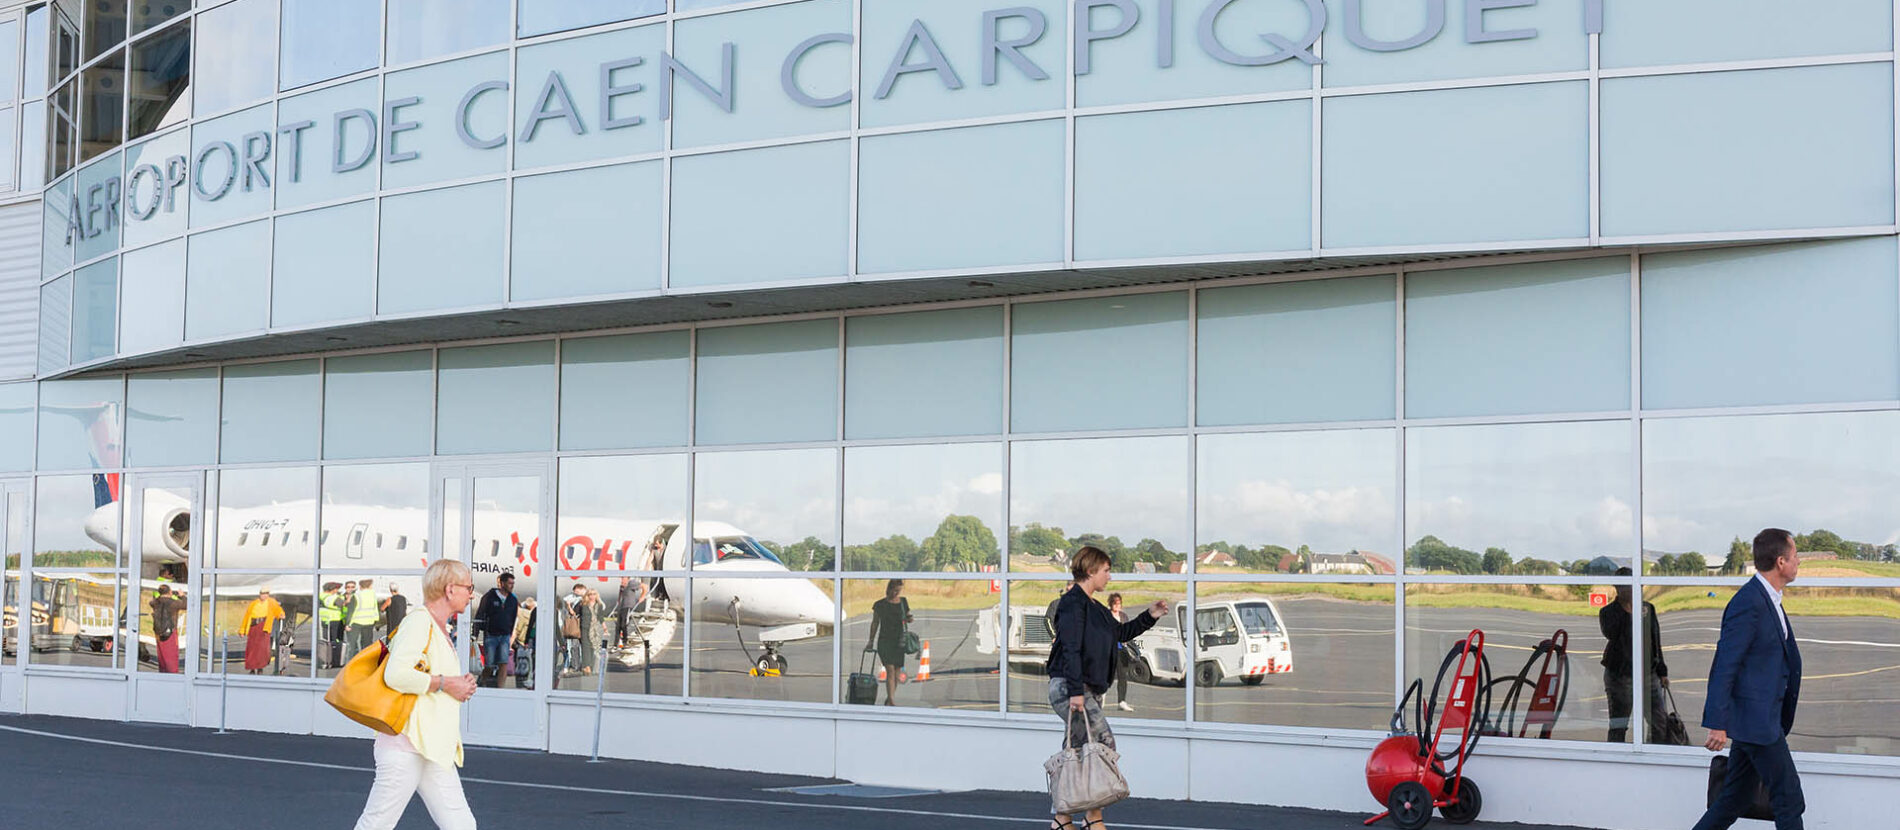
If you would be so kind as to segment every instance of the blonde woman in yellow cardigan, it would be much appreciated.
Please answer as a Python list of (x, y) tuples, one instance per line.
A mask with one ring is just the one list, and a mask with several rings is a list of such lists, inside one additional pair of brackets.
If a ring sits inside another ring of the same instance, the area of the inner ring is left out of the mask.
[(420, 795), (440, 830), (475, 830), (477, 825), (467, 803), (457, 770), (463, 763), (460, 708), (476, 692), (476, 678), (469, 674), (453, 674), (459, 670), (456, 651), (449, 635), (449, 621), (467, 609), (474, 594), (473, 576), (467, 565), (451, 560), (437, 560), (424, 572), (423, 606), (407, 614), (390, 639), (390, 655), (385, 663), (384, 680), (391, 689), (419, 697), (402, 735), (378, 735), (375, 740), (376, 776), (364, 811), (356, 825), (357, 830), (389, 830), (396, 826), (412, 795)]

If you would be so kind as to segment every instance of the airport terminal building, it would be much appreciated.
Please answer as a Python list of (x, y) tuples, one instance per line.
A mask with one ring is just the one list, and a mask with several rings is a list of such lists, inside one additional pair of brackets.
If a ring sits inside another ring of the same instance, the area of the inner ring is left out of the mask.
[[(1130, 613), (1163, 598), (1177, 609), (1131, 646), (1107, 703), (1136, 795), (1374, 811), (1361, 769), (1406, 689), (1472, 627), (1486, 631), (1496, 691), (1472, 777), (1485, 787), (1484, 818), (1642, 830), (1687, 827), (1700, 812), (1708, 753), (1644, 726), (1674, 704), (1695, 742), (1722, 605), (1750, 571), (1745, 542), (1766, 525), (1796, 532), (1804, 565), (1786, 604), (1808, 668), (1793, 742), (1815, 828), (1888, 826), (1900, 771), (1900, 262), (1896, 246), (1895, 14), (1892, 0), (755, 0), (0, 0), (0, 542), (6, 556), (0, 710), (299, 733), (366, 735), (320, 700), (335, 667), (386, 630), (392, 598), (419, 606), (421, 569), (439, 556), (469, 561), (482, 591), (515, 573), (518, 617), (458, 621), (470, 668), (497, 678), (466, 707), (468, 742), (939, 789), (1039, 789), (1059, 728), (1046, 703), (1047, 614), (1078, 544), (1106, 548)], [(916, 654), (879, 651), (893, 624), (918, 637)], [(1615, 613), (1631, 597), (1653, 605), (1654, 628)], [(872, 610), (894, 578), (909, 618)]]

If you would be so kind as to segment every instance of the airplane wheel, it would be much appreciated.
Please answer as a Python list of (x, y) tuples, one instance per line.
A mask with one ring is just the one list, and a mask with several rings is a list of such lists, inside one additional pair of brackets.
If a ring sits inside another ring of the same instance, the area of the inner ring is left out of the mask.
[(1455, 824), (1468, 824), (1476, 819), (1482, 806), (1482, 797), (1481, 792), (1476, 783), (1467, 777), (1458, 786), (1458, 802), (1440, 808), (1440, 813), (1446, 821)]
[(770, 658), (772, 659), (774, 668), (782, 674), (788, 670), (788, 663), (786, 659), (783, 655), (774, 655)]
[(1413, 781), (1407, 781), (1394, 786), (1387, 799), (1389, 814), (1395, 826), (1403, 830), (1421, 830), (1429, 821), (1433, 807), (1432, 796), (1423, 785)]
[(1246, 685), (1251, 686), (1259, 686), (1264, 680), (1266, 675), (1249, 675), (1242, 678), (1242, 682)]

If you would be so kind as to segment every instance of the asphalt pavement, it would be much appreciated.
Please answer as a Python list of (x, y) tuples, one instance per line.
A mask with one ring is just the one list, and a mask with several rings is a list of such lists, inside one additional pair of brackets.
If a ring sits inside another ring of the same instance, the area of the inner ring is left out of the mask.
[[(34, 830), (131, 826), (146, 830), (249, 830), (284, 827), (351, 827), (372, 781), (371, 748), (368, 740), (252, 733), (220, 735), (205, 729), (33, 716), (0, 716), (0, 827)], [(470, 748), (462, 775), (472, 808), (482, 827), (639, 828), (763, 828), (843, 830), (969, 830), (1047, 827), (1047, 797), (1036, 793), (996, 792), (812, 795), (788, 789), (843, 784), (829, 780), (623, 761), (592, 763), (576, 757)], [(1151, 830), (1354, 830), (1364, 815), (1230, 804), (1133, 799), (1110, 809), (1111, 827)], [(413, 801), (399, 828), (433, 827), (420, 801)], [(1478, 822), (1471, 828), (1554, 830), (1561, 828)]]

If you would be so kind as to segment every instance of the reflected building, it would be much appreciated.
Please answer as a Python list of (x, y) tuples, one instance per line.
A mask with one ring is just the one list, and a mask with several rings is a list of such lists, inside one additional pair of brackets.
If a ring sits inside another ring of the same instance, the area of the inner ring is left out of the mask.
[[(1896, 246), (1893, 4), (1879, 0), (1737, 14), (1708, 2), (1455, 4), (1421, 22), (1415, 4), (1312, 0), (1306, 40), (1300, 3), (903, 4), (889, 0), (244, 0), (140, 4), (0, 1), (0, 228), (0, 711), (358, 736), (319, 701), (329, 679), (423, 603), (422, 571), (444, 556), (468, 563), (481, 594), (514, 577), (514, 620), (456, 620), (456, 653), (486, 682), (469, 706), (469, 743), (577, 754), (603, 754), (910, 786), (1036, 790), (1058, 727), (1045, 706), (1052, 608), (1079, 545), (1108, 552), (1125, 609), (1165, 600), (1172, 613), (1121, 651), (1110, 714), (1145, 744), (1136, 795), (1360, 809), (1363, 760), (1414, 678), (1429, 680), (1473, 627), (1487, 632), (1491, 689), (1475, 773), (1493, 793), (1530, 791), (1555, 776), (1591, 785), (1492, 808), (1487, 818), (1647, 829), (1701, 788), (1700, 712), (1723, 601), (1751, 573), (1746, 540), (1766, 524), (1795, 530), (1804, 567), (1786, 602), (1811, 672), (1791, 743), (1809, 774), (1815, 820), (1856, 828), (1888, 821), (1872, 788), (1900, 766), (1900, 255)], [(1690, 748), (1641, 735), (1666, 706), (1689, 724)], [(1641, 627), (1598, 623), (1619, 595), (1655, 610)]]

